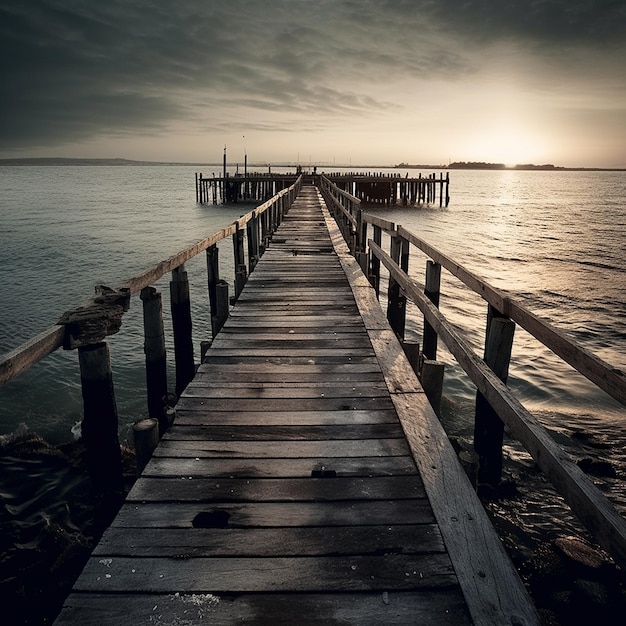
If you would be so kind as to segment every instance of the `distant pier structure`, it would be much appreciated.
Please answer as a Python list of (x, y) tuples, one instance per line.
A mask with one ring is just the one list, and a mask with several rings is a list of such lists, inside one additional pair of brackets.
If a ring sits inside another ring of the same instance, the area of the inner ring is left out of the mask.
[[(403, 176), (395, 173), (368, 172), (322, 172), (326, 177), (340, 188), (361, 200), (364, 205), (403, 206), (426, 204), (437, 204), (441, 207), (449, 205), (449, 173), (433, 173), (423, 177), (421, 173), (416, 177)], [(202, 204), (232, 203), (242, 201), (258, 202), (267, 200), (280, 191), (289, 187), (294, 183), (299, 175), (303, 174), (306, 181), (312, 183), (321, 175), (315, 166), (312, 172), (305, 172), (299, 167), (292, 173), (272, 173), (271, 167), (267, 173), (247, 172), (247, 167), (243, 174), (228, 175), (225, 167), (221, 176), (204, 177), (202, 173), (196, 173), (196, 201)]]

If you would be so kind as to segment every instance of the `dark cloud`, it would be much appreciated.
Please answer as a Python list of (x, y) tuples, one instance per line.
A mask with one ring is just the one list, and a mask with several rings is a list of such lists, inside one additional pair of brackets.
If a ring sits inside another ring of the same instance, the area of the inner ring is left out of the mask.
[(387, 0), (381, 4), (384, 10), (409, 20), (421, 18), (425, 25), (431, 21), (443, 32), (452, 32), (465, 40), (481, 43), (503, 40), (514, 40), (543, 47), (556, 47), (565, 44), (579, 46), (623, 46), (626, 40), (626, 4), (621, 0), (531, 0), (524, 2), (517, 0), (425, 0), (415, 2), (409, 0)]
[(499, 0), (495, 2), (463, 0), (227, 0), (182, 0), (172, 4), (157, 0), (32, 0), (22, 3), (0, 0), (0, 53), (4, 61), (0, 70), (3, 92), (0, 102), (0, 151), (78, 141), (102, 134), (150, 133), (195, 116), (197, 124), (222, 105), (262, 111), (344, 116), (392, 109), (385, 86), (391, 81), (421, 79), (434, 75), (447, 80), (477, 72), (476, 58), (463, 52), (468, 45), (473, 50), (498, 41), (517, 41), (536, 49), (556, 50), (564, 44), (597, 48), (623, 45), (626, 40), (624, 1)]

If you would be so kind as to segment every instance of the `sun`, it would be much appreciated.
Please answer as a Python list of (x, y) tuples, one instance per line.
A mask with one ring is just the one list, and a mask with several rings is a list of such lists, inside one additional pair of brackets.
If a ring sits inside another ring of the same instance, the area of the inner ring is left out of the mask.
[(544, 153), (543, 139), (537, 137), (535, 133), (522, 127), (502, 126), (489, 129), (480, 142), (481, 151), (484, 155), (483, 161), (503, 163), (509, 168), (519, 164), (538, 163)]

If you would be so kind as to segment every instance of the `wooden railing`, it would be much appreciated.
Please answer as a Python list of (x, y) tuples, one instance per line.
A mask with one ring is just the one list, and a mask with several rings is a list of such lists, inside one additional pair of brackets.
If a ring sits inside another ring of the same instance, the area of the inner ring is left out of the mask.
[[(283, 217), (297, 196), (302, 184), (301, 176), (295, 183), (228, 226), (159, 263), (115, 288), (96, 286), (96, 296), (83, 305), (64, 313), (57, 323), (18, 347), (0, 357), (0, 386), (5, 384), (59, 348), (78, 350), (84, 410), (81, 428), (89, 471), (96, 487), (104, 490), (117, 488), (121, 482), (122, 471), (118, 431), (118, 422), (107, 337), (119, 331), (123, 314), (128, 309), (131, 296), (140, 292), (143, 307), (148, 403), (149, 416), (158, 424), (158, 433), (162, 434), (170, 424), (172, 417), (164, 398), (168, 397), (165, 346), (161, 294), (151, 285), (168, 273), (172, 273), (170, 288), (176, 375), (176, 397), (180, 394), (195, 373), (189, 288), (185, 263), (206, 250), (209, 299), (213, 337), (219, 332), (229, 314), (229, 305), (238, 298), (248, 275), (254, 268)], [(220, 279), (217, 243), (232, 236), (235, 272), (234, 295), (229, 299), (227, 282)]]
[[(435, 363), (438, 338), (442, 341), (476, 386), (477, 396), (474, 432), (474, 446), (479, 458), (477, 487), (496, 488), (501, 478), (504, 425), (525, 448), (582, 522), (622, 568), (626, 567), (626, 521), (594, 484), (517, 399), (506, 385), (515, 325), (519, 325), (597, 386), (622, 404), (626, 404), (626, 375), (566, 336), (548, 322), (530, 311), (516, 299), (498, 290), (401, 226), (362, 212), (356, 198), (349, 198), (329, 181), (322, 181), (322, 189), (330, 210), (337, 218), (351, 251), (359, 260), (372, 285), (380, 294), (381, 264), (388, 270), (387, 317), (399, 340), (403, 343), (407, 298), (416, 304), (423, 315), (423, 346), (420, 358), (411, 360), (426, 390), (423, 365)], [(438, 309), (441, 271), (442, 267), (487, 302), (487, 326), (484, 357), (480, 358), (462, 335)], [(412, 246), (425, 254), (428, 258), (424, 285), (420, 284), (408, 275), (409, 257)], [(390, 254), (382, 250), (382, 231), (391, 238)], [(367, 239), (368, 223), (373, 226), (373, 239)]]

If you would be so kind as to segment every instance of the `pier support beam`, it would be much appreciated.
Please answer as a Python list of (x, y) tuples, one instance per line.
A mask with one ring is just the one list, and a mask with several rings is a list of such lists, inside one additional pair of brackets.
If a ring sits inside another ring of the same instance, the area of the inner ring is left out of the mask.
[(172, 279), (170, 283), (171, 307), (173, 329), (175, 349), (176, 373), (176, 395), (179, 396), (193, 377), (195, 372), (193, 352), (191, 309), (189, 290), (189, 282), (183, 264), (172, 271)]
[[(479, 457), (479, 463), (477, 479), (477, 485), (479, 493), (496, 489), (500, 482), (502, 471), (502, 450), (504, 430), (504, 425), (502, 421), (481, 393), (477, 391), (474, 439), (474, 447)], [(487, 326), (487, 337), (485, 347), (484, 361), (501, 380), (506, 383), (513, 342), (515, 323), (510, 319), (502, 315), (490, 305)]]
[(149, 416), (158, 420), (159, 428), (160, 436), (169, 428), (165, 411), (165, 399), (167, 395), (167, 383), (166, 350), (162, 310), (162, 301), (161, 294), (153, 287), (147, 286), (141, 292), (140, 297), (143, 303), (144, 335), (144, 348), (146, 364), (146, 374), (148, 409)]
[(122, 485), (122, 464), (120, 446), (118, 436), (118, 417), (114, 391), (108, 343), (104, 341), (98, 343), (79, 347), (78, 352), (84, 411), (81, 428), (82, 436), (86, 451), (86, 464), (95, 488), (103, 492), (119, 490)]

